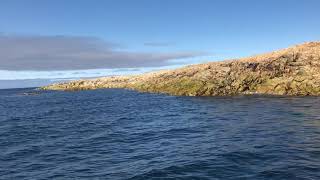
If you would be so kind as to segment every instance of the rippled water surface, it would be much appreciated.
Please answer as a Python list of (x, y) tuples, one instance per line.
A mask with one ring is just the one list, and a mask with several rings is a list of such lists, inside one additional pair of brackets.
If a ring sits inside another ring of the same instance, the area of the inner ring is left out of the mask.
[(162, 95), (140, 93), (126, 90), (102, 90), (75, 92), (37, 92), (31, 89), (14, 89), (10, 90), (0, 90), (0, 179), (130, 179), (134, 180), (143, 179), (320, 179), (320, 97), (254, 97), (250, 96), (234, 97), (178, 97)]

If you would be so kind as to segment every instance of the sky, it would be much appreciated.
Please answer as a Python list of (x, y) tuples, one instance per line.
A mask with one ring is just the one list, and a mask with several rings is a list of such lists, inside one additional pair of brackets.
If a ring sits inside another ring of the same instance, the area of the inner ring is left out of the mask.
[(309, 41), (320, 41), (320, 35), (320, 0), (314, 0), (181, 0), (108, 0), (104, 1), (95, 0), (0, 0), (0, 88), (38, 86), (56, 81), (92, 77), (123, 74), (137, 74), (153, 70), (174, 68), (189, 64), (243, 57), (271, 51)]

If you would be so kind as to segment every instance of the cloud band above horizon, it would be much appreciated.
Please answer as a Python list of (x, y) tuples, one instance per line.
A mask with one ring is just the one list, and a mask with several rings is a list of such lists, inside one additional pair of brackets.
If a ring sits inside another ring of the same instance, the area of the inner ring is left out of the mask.
[(156, 67), (169, 65), (171, 60), (189, 58), (205, 55), (204, 53), (198, 52), (170, 52), (166, 53), (134, 52), (120, 50), (118, 44), (106, 42), (98, 38), (73, 36), (30, 36), (8, 35), (0, 34), (0, 70), (19, 71), (39, 71), (72, 70), (97, 69), (127, 68), (148, 67)]

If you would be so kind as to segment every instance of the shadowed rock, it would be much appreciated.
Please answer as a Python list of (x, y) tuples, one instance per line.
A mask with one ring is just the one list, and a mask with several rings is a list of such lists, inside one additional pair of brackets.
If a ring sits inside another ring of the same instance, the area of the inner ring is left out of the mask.
[(320, 95), (320, 42), (312, 42), (265, 54), (241, 59), (187, 66), (179, 69), (154, 72), (132, 76), (119, 76), (99, 78), (90, 80), (80, 80), (64, 83), (50, 85), (41, 88), (45, 90), (83, 90), (103, 88), (126, 88), (145, 92), (160, 93), (165, 93), (173, 95), (198, 96), (218, 96), (231, 95), (254, 94), (285, 95)]

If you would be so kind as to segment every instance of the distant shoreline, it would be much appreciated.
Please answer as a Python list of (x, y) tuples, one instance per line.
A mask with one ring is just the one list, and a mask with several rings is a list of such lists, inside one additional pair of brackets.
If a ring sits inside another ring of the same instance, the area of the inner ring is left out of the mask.
[(307, 95), (320, 96), (320, 42), (310, 42), (273, 52), (246, 58), (206, 63), (205, 64), (191, 65), (185, 67), (172, 70), (165, 70), (147, 73), (140, 75), (103, 77), (95, 79), (71, 81), (66, 83), (58, 83), (42, 87), (43, 90), (84, 90), (104, 88), (122, 88), (131, 89), (144, 92), (163, 93), (172, 95), (191, 96), (218, 96), (241, 95), (259, 94), (272, 95), (282, 95), (305, 96)]

